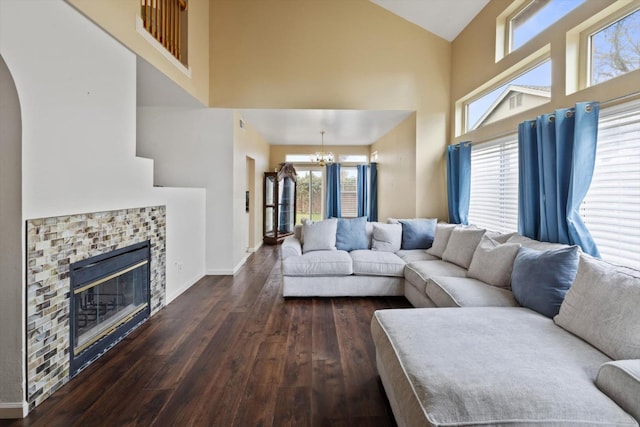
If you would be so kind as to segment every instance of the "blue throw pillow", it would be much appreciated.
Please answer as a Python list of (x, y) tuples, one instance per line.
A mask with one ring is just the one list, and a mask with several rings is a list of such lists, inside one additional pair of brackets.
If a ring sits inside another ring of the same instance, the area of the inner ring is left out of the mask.
[(521, 306), (529, 308), (552, 319), (558, 313), (566, 293), (572, 284), (576, 276), (579, 260), (578, 246), (569, 247), (545, 251), (539, 251), (524, 247), (520, 249), (514, 261), (511, 279), (512, 292), (515, 299)]
[(349, 251), (361, 249), (368, 249), (369, 244), (366, 232), (366, 217), (361, 217), (352, 219), (340, 218), (338, 220), (336, 238), (336, 248), (339, 250)]
[(398, 220), (402, 225), (402, 240), (401, 249), (405, 250), (414, 249), (428, 249), (432, 246), (435, 234), (437, 222), (437, 219), (416, 219), (412, 220)]

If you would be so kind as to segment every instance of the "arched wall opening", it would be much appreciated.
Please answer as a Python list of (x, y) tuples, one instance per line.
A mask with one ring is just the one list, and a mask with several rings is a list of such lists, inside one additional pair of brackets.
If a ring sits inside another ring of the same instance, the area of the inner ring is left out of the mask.
[(20, 418), (26, 415), (27, 409), (25, 396), (24, 343), (24, 331), (23, 258), (24, 250), (23, 241), (24, 235), (22, 215), (22, 125), (20, 104), (15, 83), (7, 65), (0, 54), (0, 132), (0, 323), (3, 331), (0, 335), (0, 418)]

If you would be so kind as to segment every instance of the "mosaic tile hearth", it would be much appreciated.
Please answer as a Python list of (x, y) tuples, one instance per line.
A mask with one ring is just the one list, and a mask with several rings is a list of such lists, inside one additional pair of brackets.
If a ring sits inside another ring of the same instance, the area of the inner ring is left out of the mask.
[(69, 322), (70, 290), (69, 265), (80, 260), (105, 253), (147, 240), (151, 241), (151, 316), (164, 306), (166, 281), (166, 206), (156, 206), (27, 220), (27, 239), (27, 356), (28, 402), (31, 410), (69, 380)]

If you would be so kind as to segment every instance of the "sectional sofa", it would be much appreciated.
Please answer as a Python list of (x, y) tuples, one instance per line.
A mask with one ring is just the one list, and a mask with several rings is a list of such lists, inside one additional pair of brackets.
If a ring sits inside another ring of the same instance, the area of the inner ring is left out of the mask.
[[(376, 311), (371, 326), (379, 375), (399, 426), (435, 426), (466, 425), (637, 426), (640, 419), (640, 272), (605, 262), (582, 253), (577, 247), (535, 241), (515, 234), (502, 235), (473, 227), (462, 227), (416, 219), (396, 221), (392, 228), (386, 224), (365, 224), (364, 238), (350, 251), (327, 247), (354, 233), (338, 233), (338, 220), (312, 231), (313, 223), (297, 230), (296, 236), (285, 241), (281, 249), (285, 296), (405, 295), (416, 308)], [(415, 249), (416, 229), (423, 239), (419, 244), (429, 249)], [(314, 231), (320, 231), (327, 241), (318, 244)], [(304, 233), (312, 237), (305, 251)]]

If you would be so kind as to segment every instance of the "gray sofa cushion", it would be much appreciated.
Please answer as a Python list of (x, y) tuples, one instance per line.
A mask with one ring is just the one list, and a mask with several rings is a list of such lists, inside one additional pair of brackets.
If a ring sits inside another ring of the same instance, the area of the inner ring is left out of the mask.
[(472, 307), (463, 309), (446, 308), (401, 310), (384, 310), (375, 312), (371, 327), (383, 383), (390, 399), (397, 407), (393, 409), (399, 425), (550, 425), (563, 426), (603, 424), (636, 426), (634, 419), (594, 386), (594, 382), (599, 366), (610, 359), (587, 343), (555, 325), (552, 320), (528, 309), (500, 307)]
[(418, 261), (439, 260), (440, 258), (436, 256), (428, 254), (424, 249), (402, 250), (402, 249), (394, 253), (398, 256), (403, 259), (406, 263)]
[(405, 279), (413, 284), (420, 291), (425, 292), (427, 281), (433, 276), (445, 276), (466, 277), (466, 269), (445, 261), (439, 260), (431, 260), (429, 261), (419, 261), (408, 263), (405, 267), (404, 273)]
[(402, 225), (398, 223), (397, 224), (393, 224), (373, 223), (372, 244), (371, 246), (372, 250), (394, 252), (400, 250), (402, 238)]
[(468, 276), (482, 281), (494, 286), (505, 288), (509, 288), (511, 281), (511, 274), (515, 258), (521, 245), (516, 243), (507, 243), (501, 244), (488, 236), (484, 235), (477, 246), (468, 269)]
[(454, 224), (439, 223), (436, 225), (436, 229), (432, 246), (427, 251), (427, 253), (441, 258), (446, 248), (452, 232), (456, 225)]
[(640, 359), (609, 362), (601, 366), (596, 379), (596, 383), (597, 387), (638, 420), (640, 420)]
[(352, 263), (352, 259), (348, 253), (344, 251), (332, 250), (334, 251), (314, 251), (305, 253), (301, 256), (296, 256), (287, 258), (282, 261), (282, 273), (286, 276), (330, 276), (349, 275), (353, 273)]
[(577, 275), (560, 308), (560, 313), (553, 318), (557, 324), (593, 345), (614, 359), (640, 359), (640, 310), (638, 304), (640, 300), (640, 271), (616, 266), (583, 254), (580, 259)]
[(456, 227), (452, 232), (445, 250), (442, 256), (442, 260), (451, 262), (466, 269), (469, 267), (474, 253), (481, 239), (485, 232), (485, 230), (472, 227)]
[(338, 221), (335, 217), (317, 222), (308, 221), (304, 221), (302, 233), (303, 238), (302, 245), (302, 249), (303, 253), (321, 250), (336, 250), (336, 239), (337, 223)]
[(439, 307), (461, 307), (484, 306), (495, 306), (518, 307), (518, 304), (509, 290), (489, 285), (477, 279), (461, 277), (455, 277), (435, 276), (430, 278), (426, 285), (426, 295)]
[(388, 276), (399, 277), (403, 277), (405, 262), (399, 257), (393, 253), (389, 252), (368, 250), (357, 250), (350, 252), (353, 263), (353, 273), (357, 275)]

